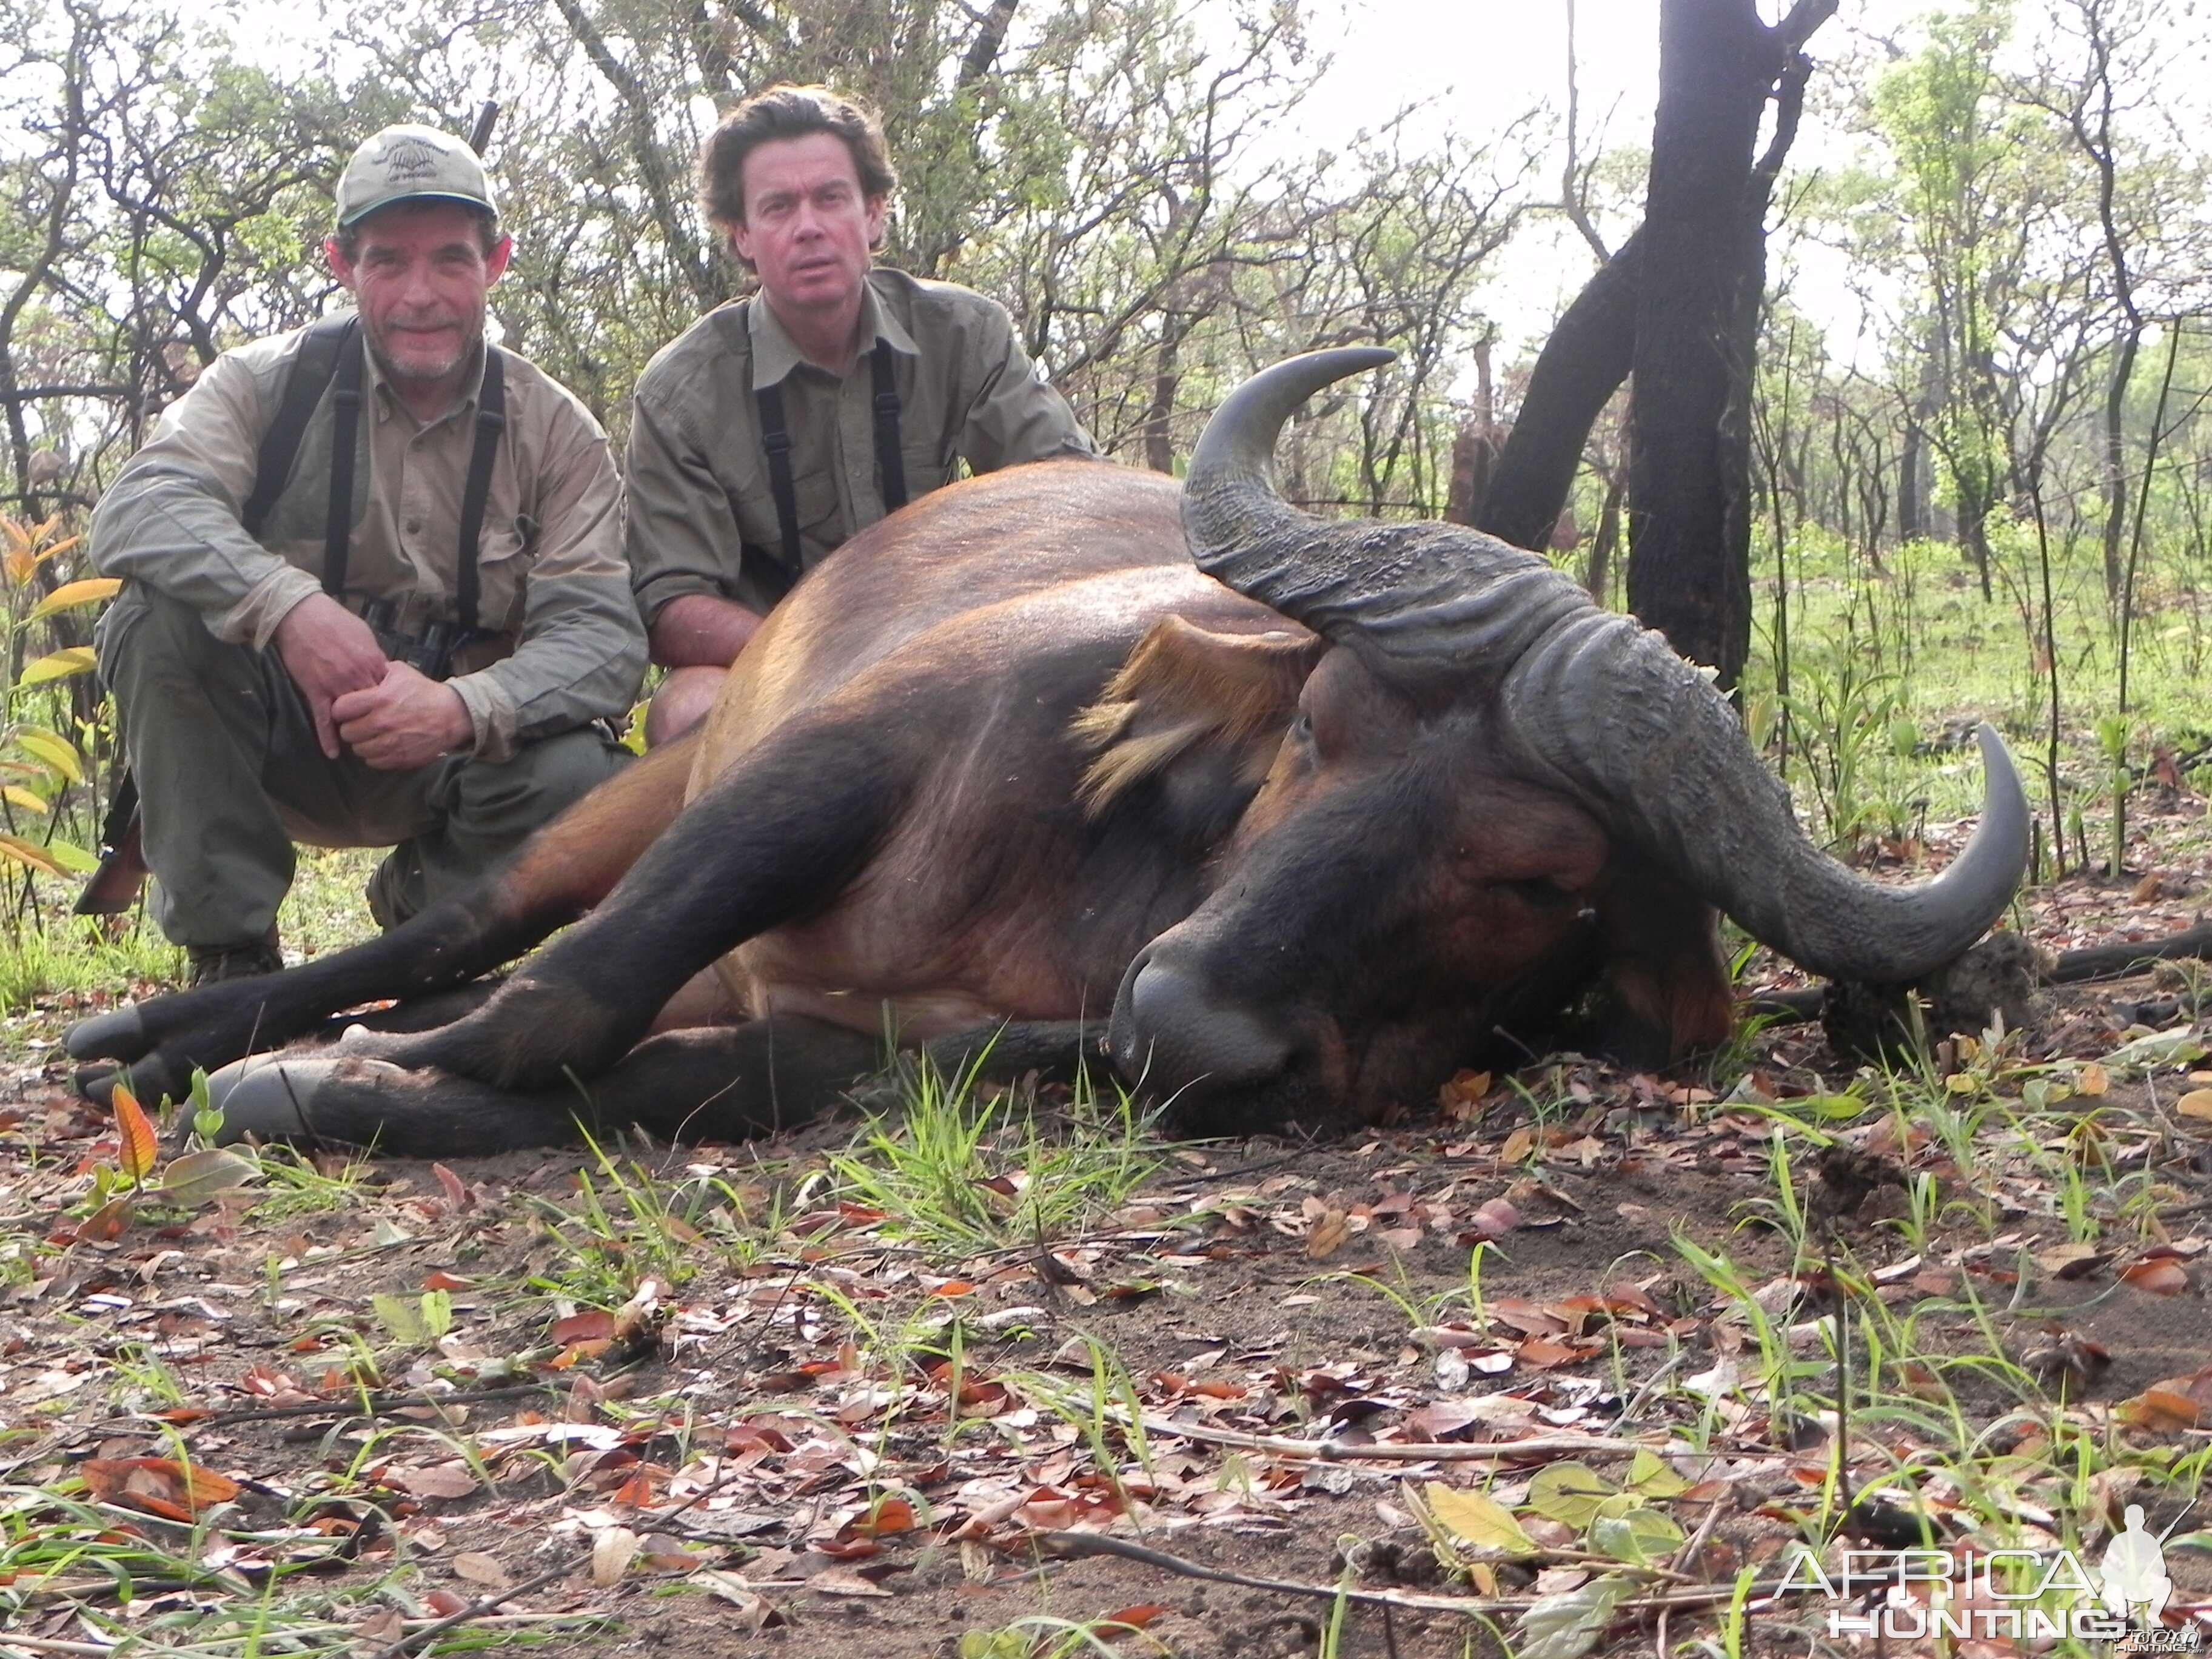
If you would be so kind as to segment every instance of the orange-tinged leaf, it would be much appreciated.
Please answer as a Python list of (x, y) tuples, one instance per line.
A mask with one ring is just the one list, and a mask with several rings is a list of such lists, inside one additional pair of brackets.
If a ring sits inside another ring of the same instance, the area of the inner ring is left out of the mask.
[(1142, 1630), (1165, 1614), (1170, 1609), (1162, 1604), (1137, 1604), (1106, 1615), (1097, 1627), (1103, 1632), (1109, 1632), (1117, 1627), (1135, 1630)]
[(470, 1604), (465, 1599), (452, 1591), (441, 1587), (424, 1592), (422, 1598), (425, 1607), (439, 1618), (450, 1618), (464, 1611)]
[(2176, 1110), (2182, 1115), (2202, 1121), (2212, 1121), (2212, 1088), (2198, 1088), (2184, 1094), (2176, 1103)]
[(29, 613), (29, 620), (37, 620), (65, 611), (108, 599), (119, 591), (121, 583), (118, 579), (97, 577), (79, 580), (62, 585), (41, 599)]
[(1588, 1356), (1583, 1350), (1543, 1338), (1534, 1338), (1522, 1343), (1516, 1352), (1516, 1358), (1519, 1363), (1534, 1369), (1549, 1369), (1576, 1363)]
[(421, 1287), (426, 1291), (454, 1291), (469, 1287), (473, 1281), (442, 1269), (433, 1271), (424, 1278)]
[(2075, 1084), (2076, 1091), (2081, 1095), (2091, 1097), (2101, 1096), (2108, 1092), (2110, 1083), (2109, 1073), (2102, 1064), (2092, 1061), (2081, 1067)]
[(883, 1500), (871, 1511), (856, 1517), (850, 1524), (850, 1530), (857, 1534), (879, 1537), (913, 1530), (916, 1523), (916, 1516), (911, 1503), (902, 1498), (892, 1497)]
[(605, 1310), (587, 1310), (556, 1321), (550, 1333), (550, 1340), (563, 1344), (572, 1344), (612, 1338), (615, 1331), (615, 1320), (612, 1313)]
[(15, 836), (0, 833), (0, 854), (15, 861), (53, 875), (60, 876), (67, 874), (62, 865), (41, 848)]
[(112, 1103), (121, 1140), (118, 1164), (124, 1174), (135, 1184), (142, 1183), (153, 1170), (158, 1159), (159, 1144), (156, 1130), (127, 1085), (118, 1081), (112, 1090)]
[(2136, 1261), (2121, 1271), (2120, 1277), (2129, 1284), (2148, 1293), (2164, 1296), (2179, 1295), (2188, 1288), (2188, 1275), (2178, 1262), (2169, 1258), (2158, 1258)]
[(2179, 1432), (2196, 1429), (2205, 1415), (2195, 1401), (2185, 1395), (2155, 1385), (2140, 1395), (2120, 1402), (2114, 1409), (2115, 1414), (2132, 1427), (2154, 1432)]
[(198, 1509), (234, 1499), (241, 1490), (237, 1483), (213, 1472), (170, 1458), (143, 1457), (124, 1459), (89, 1459), (77, 1467), (93, 1495), (103, 1501), (136, 1507), (173, 1519), (191, 1520)]
[(106, 1243), (119, 1238), (128, 1225), (137, 1201), (132, 1195), (125, 1194), (111, 1200), (76, 1225), (76, 1237), (82, 1243)]

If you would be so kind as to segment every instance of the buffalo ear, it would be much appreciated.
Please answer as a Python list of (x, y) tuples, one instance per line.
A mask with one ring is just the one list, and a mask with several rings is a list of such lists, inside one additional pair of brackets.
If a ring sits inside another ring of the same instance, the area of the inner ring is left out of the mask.
[(1327, 645), (1305, 629), (1246, 633), (1214, 632), (1174, 615), (1161, 621), (1140, 641), (1097, 702), (1078, 715), (1073, 731), (1079, 744), (1096, 753), (1079, 788), (1086, 814), (1100, 816), (1137, 784), (1202, 750), (1237, 782), (1254, 789), (1265, 778), (1303, 686)]
[(1597, 907), (1605, 963), (1595, 1007), (1593, 1045), (1622, 1063), (1640, 1067), (1661, 1067), (1692, 1051), (1717, 1047), (1727, 1040), (1734, 1027), (1734, 999), (1718, 930), (1718, 913), (1685, 887), (1638, 860), (1628, 860), (1611, 872)]

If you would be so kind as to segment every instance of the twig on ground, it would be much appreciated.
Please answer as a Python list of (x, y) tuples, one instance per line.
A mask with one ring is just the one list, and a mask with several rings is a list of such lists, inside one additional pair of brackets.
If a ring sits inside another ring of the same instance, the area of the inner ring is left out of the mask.
[[(1040, 1534), (1035, 1541), (1042, 1553), (1072, 1558), (1097, 1555), (1115, 1556), (1181, 1576), (1273, 1593), (1330, 1601), (1342, 1599), (1367, 1605), (1472, 1615), (1524, 1611), (1538, 1603), (1541, 1597), (1455, 1597), (1403, 1591), (1375, 1590), (1261, 1577), (1207, 1566), (1124, 1540), (1097, 1534), (1065, 1532)], [(1622, 1600), (1613, 1605), (1617, 1613), (1701, 1606), (1729, 1600), (1735, 1592), (1733, 1584), (1680, 1588)], [(1753, 1599), (1770, 1597), (1780, 1591), (1785, 1581), (1778, 1578), (1751, 1586)]]
[[(1188, 1424), (1147, 1414), (1138, 1419), (1144, 1431), (1241, 1449), (1323, 1462), (1473, 1462), (1537, 1455), (1633, 1456), (1639, 1453), (1663, 1454), (1667, 1448), (1635, 1441), (1599, 1437), (1557, 1435), (1492, 1443), (1376, 1443), (1364, 1444), (1249, 1434), (1196, 1424)], [(1126, 1413), (1117, 1414), (1126, 1426)]]
[(514, 1586), (487, 1596), (419, 1630), (406, 1633), (377, 1651), (373, 1659), (404, 1659), (417, 1645), (431, 1640), (459, 1626), (493, 1613), (507, 1600), (534, 1591), (590, 1565), (591, 1552), (586, 1551), (580, 1557), (561, 1564)]

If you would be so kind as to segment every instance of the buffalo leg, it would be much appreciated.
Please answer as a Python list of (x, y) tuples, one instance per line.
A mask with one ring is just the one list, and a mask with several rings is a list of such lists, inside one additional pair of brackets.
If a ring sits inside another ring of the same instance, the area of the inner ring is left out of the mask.
[(690, 804), (591, 916), (527, 958), (479, 1012), (427, 1035), (380, 1042), (372, 1052), (409, 1069), (434, 1069), (527, 1095), (606, 1073), (647, 1033), (658, 1012), (693, 975), (750, 937), (828, 908), (863, 870), (901, 806), (920, 742), (885, 730), (880, 719), (788, 726), (741, 759)]
[(441, 1158), (575, 1143), (583, 1130), (599, 1136), (635, 1124), (670, 1141), (738, 1140), (804, 1126), (837, 1105), (848, 1090), (881, 1067), (879, 1041), (826, 1023), (787, 1015), (734, 1027), (700, 1028), (664, 1034), (639, 1045), (611, 1070), (585, 1082), (510, 1091), (471, 1079), (407, 1069), (359, 1054), (271, 1057), (240, 1061), (210, 1079), (213, 1097), (225, 1118), (221, 1139), (366, 1146), (388, 1155)]
[[(801, 1017), (780, 1016), (734, 1027), (692, 1029), (652, 1036), (599, 1078), (533, 1091), (503, 1091), (475, 1080), (414, 1071), (357, 1054), (270, 1057), (234, 1064), (212, 1080), (212, 1095), (226, 1117), (221, 1139), (370, 1146), (390, 1155), (447, 1158), (575, 1142), (580, 1129), (599, 1135), (635, 1124), (669, 1141), (738, 1140), (803, 1127), (832, 1110), (883, 1067), (881, 1042), (855, 1030)], [(994, 1026), (932, 1041), (922, 1048), (945, 1074), (1008, 1078), (1035, 1071), (1070, 1077), (1085, 1059), (1097, 1064), (1097, 1030), (1068, 1023)], [(894, 1100), (872, 1094), (866, 1103), (890, 1106)]]
[[(429, 908), (381, 937), (282, 973), (220, 982), (147, 1001), (78, 1023), (64, 1040), (73, 1060), (125, 1061), (133, 1091), (145, 1100), (181, 1097), (195, 1066), (214, 1068), (252, 1052), (279, 1047), (336, 1012), (383, 999), (412, 1000), (449, 990), (506, 963), (598, 903), (680, 811), (694, 746), (688, 741), (649, 755), (581, 799), (527, 841), (506, 864), (465, 891)], [(120, 1071), (81, 1073), (80, 1086), (103, 1103)]]

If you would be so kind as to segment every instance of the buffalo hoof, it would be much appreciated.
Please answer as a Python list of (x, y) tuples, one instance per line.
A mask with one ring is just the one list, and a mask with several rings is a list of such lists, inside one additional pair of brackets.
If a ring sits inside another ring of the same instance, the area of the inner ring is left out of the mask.
[(125, 1060), (137, 1059), (151, 1044), (146, 1034), (142, 1008), (134, 1003), (78, 1022), (70, 1027), (62, 1041), (65, 1053), (75, 1060), (106, 1059)]
[(216, 1139), (219, 1145), (231, 1145), (250, 1136), (263, 1142), (311, 1143), (316, 1139), (312, 1107), (317, 1092), (341, 1063), (332, 1059), (243, 1060), (223, 1067), (210, 1078), (210, 1103), (223, 1116), (222, 1125)]
[(180, 1076), (165, 1059), (158, 1055), (128, 1065), (91, 1064), (79, 1068), (73, 1080), (81, 1095), (100, 1107), (112, 1109), (114, 1090), (118, 1084), (126, 1084), (137, 1102), (150, 1109), (162, 1101), (182, 1102), (190, 1092), (189, 1077)]

